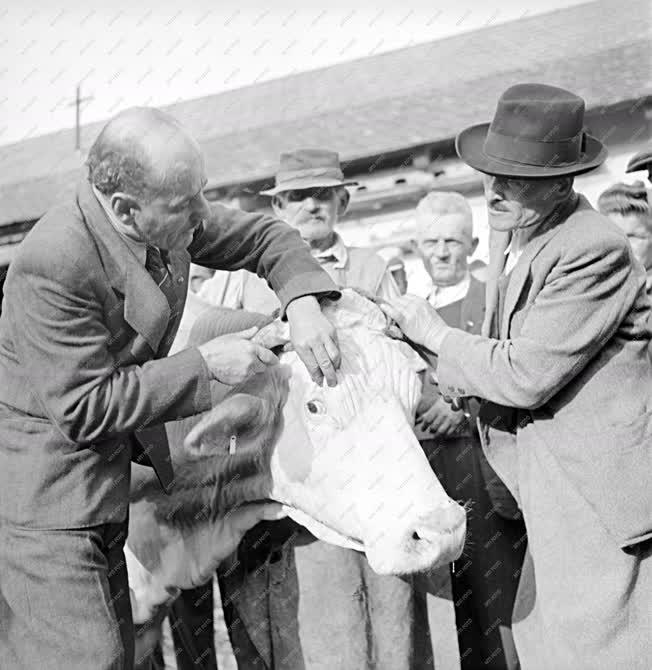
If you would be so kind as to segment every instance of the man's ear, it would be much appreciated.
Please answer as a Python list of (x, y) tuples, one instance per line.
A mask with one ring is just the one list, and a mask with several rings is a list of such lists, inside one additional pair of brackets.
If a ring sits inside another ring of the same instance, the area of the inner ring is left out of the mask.
[(120, 192), (117, 192), (111, 195), (110, 204), (111, 208), (120, 221), (126, 224), (133, 223), (135, 212), (140, 210), (140, 206), (134, 197)]
[(567, 177), (562, 180), (558, 187), (557, 192), (558, 197), (563, 198), (567, 197), (570, 193), (573, 187), (574, 181), (574, 177)]
[(350, 201), (350, 193), (346, 188), (342, 187), (338, 191), (338, 217), (343, 216), (347, 209)]

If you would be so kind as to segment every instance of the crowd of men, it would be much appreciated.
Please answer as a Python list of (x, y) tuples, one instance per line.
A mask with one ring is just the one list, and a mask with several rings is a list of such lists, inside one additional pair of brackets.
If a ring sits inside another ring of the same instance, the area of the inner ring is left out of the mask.
[[(458, 193), (431, 192), (416, 205), (414, 250), (429, 281), (411, 287), (399, 254), (346, 245), (336, 227), (350, 200), (336, 150), (305, 148), (282, 153), (274, 188), (267, 190), (274, 216), (248, 214), (206, 202), (203, 158), (197, 144), (174, 119), (154, 109), (129, 109), (107, 123), (90, 151), (88, 180), (81, 182), (74, 200), (55, 207), (29, 233), (7, 275), (0, 336), (0, 668), (134, 668), (134, 643), (124, 559), (130, 460), (154, 467), (164, 489), (174, 480), (163, 423), (209, 409), (211, 379), (233, 385), (279, 361), (272, 352), (241, 333), (185, 349), (178, 338), (188, 290), (195, 303), (288, 317), (294, 346), (316, 383), (337, 384), (338, 335), (320, 312), (320, 300), (352, 286), (373, 297), (410, 340), (432, 354), (414, 429), (435, 473), (452, 499), (468, 502), (467, 549), (449, 572), (461, 668), (549, 669), (647, 668), (652, 650), (652, 458), (652, 183), (615, 184), (602, 193), (595, 206), (574, 190), (574, 177), (599, 167), (607, 157), (604, 145), (584, 130), (584, 101), (572, 92), (542, 84), (516, 84), (501, 95), (492, 121), (462, 130), (455, 140), (459, 157), (482, 174), (490, 227), (490, 260), (485, 268), (472, 261), (477, 246), (470, 203)], [(375, 575), (363, 553), (322, 542), (288, 519), (255, 525), (217, 574), (237, 667), (296, 670), (321, 668), (409, 670), (434, 668), (427, 594), (440, 589), (431, 579)], [(180, 595), (169, 607), (178, 668), (217, 668), (213, 637), (213, 595), (211, 583)], [(652, 152), (645, 149), (630, 160), (628, 171), (648, 170), (652, 182)], [(141, 667), (161, 664), (160, 652)], [(294, 621), (299, 600), (304, 621)]]

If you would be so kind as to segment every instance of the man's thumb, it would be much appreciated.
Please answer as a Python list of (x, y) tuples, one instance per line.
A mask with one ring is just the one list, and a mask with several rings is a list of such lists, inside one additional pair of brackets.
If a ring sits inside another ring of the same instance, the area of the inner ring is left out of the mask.
[(256, 333), (257, 333), (259, 329), (257, 326), (253, 326), (248, 329), (231, 334), (232, 336), (241, 338), (245, 339), (249, 339), (253, 338)]

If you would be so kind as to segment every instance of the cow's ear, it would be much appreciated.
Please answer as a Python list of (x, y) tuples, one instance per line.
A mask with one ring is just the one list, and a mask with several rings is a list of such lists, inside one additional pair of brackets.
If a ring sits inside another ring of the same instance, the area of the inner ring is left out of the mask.
[(249, 432), (265, 424), (265, 405), (262, 399), (254, 395), (239, 393), (228, 398), (209, 411), (189, 433), (184, 441), (184, 448), (188, 454), (194, 457), (198, 457), (227, 452), (231, 436), (242, 434), (245, 430)]

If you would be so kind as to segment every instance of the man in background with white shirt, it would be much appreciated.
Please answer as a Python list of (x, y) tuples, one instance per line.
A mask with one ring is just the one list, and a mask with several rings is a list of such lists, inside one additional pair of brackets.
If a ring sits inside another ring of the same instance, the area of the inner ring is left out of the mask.
[[(469, 402), (464, 410), (454, 410), (443, 398), (436, 383), (436, 372), (429, 371), (424, 381), (423, 396), (417, 412), (416, 432), (434, 470), (449, 495), (454, 499), (470, 503), (467, 521), (469, 542), (451, 577), (462, 670), (484, 667), (500, 669), (518, 667), (518, 661), (511, 637), (511, 615), (526, 543), (524, 523), (512, 497), (483, 456), (475, 426), (475, 402)], [(485, 285), (472, 276), (469, 270), (469, 260), (479, 242), (473, 235), (472, 211), (466, 199), (458, 193), (433, 192), (423, 198), (416, 208), (417, 250), (430, 280), (417, 290), (433, 306), (448, 325), (479, 334), (484, 317), (485, 301)]]

